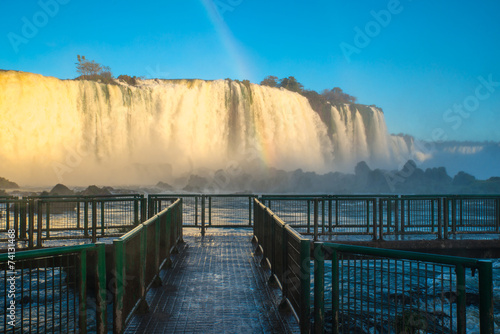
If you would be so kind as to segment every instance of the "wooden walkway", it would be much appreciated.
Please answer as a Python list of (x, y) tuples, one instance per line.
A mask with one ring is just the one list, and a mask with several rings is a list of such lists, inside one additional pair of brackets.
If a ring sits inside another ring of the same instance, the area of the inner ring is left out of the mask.
[(148, 293), (147, 300), (150, 307), (149, 313), (134, 316), (126, 329), (126, 333), (299, 333), (298, 325), (291, 314), (284, 314), (278, 310), (279, 296), (277, 292), (270, 289), (267, 283), (267, 274), (259, 265), (260, 258), (253, 255), (254, 247), (251, 242), (252, 229), (233, 229), (219, 228), (207, 230), (206, 236), (201, 237), (198, 229), (184, 229), (184, 238), (186, 242), (175, 259), (172, 268), (163, 270), (161, 274), (163, 285), (158, 288), (154, 288)]

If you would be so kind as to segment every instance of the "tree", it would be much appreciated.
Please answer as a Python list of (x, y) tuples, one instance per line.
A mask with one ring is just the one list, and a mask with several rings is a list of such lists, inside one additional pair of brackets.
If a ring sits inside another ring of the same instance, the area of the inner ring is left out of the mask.
[(90, 61), (85, 58), (85, 56), (83, 56), (77, 55), (78, 63), (76, 63), (77, 71), (79, 74), (85, 78), (100, 74), (103, 69), (100, 64), (96, 63), (94, 60)]
[(265, 77), (263, 81), (261, 81), (260, 85), (268, 86), (273, 87), (278, 87), (278, 77), (269, 75), (270, 76)]
[(99, 70), (99, 75), (105, 79), (112, 79), (112, 74), (111, 70), (109, 66), (102, 66), (100, 72)]
[(333, 104), (344, 103), (356, 103), (357, 99), (356, 97), (350, 95), (343, 92), (341, 88), (337, 87), (332, 88), (334, 89), (329, 90), (325, 89), (322, 93), (322, 94), (329, 102)]
[(293, 76), (289, 76), (288, 78), (284, 78), (280, 80), (279, 85), (279, 87), (281, 87), (291, 91), (301, 93), (303, 90), (304, 86), (297, 81)]

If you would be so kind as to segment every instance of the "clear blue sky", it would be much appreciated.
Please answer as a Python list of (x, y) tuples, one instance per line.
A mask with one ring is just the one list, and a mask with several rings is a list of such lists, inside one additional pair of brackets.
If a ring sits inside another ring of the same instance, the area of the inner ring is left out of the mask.
[[(122, 74), (162, 78), (247, 79), (258, 84), (267, 74), (282, 77), (293, 75), (307, 88), (317, 90), (339, 86), (346, 92), (358, 97), (360, 103), (373, 104), (383, 107), (390, 133), (408, 133), (421, 139), (476, 140), (500, 140), (500, 2), (496, 0), (466, 1), (429, 1), (419, 0), (349, 1), (315, 0), (309, 1), (211, 0), (115, 1), (44, 0), (40, 1), (1, 1), (0, 6), (0, 68), (33, 72), (63, 78), (77, 77), (74, 65), (78, 53), (112, 68), (114, 76)], [(479, 80), (480, 76), (494, 84), (487, 87)], [(372, 13), (390, 13), (390, 17), (380, 14), (378, 23)], [(368, 28), (368, 40), (359, 37), (359, 31), (366, 33)], [(452, 110), (456, 103), (464, 111)]]

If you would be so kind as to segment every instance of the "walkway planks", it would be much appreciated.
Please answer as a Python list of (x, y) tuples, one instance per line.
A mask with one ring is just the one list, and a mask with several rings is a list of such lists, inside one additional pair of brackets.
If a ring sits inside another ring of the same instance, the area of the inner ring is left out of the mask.
[(207, 229), (207, 234), (202, 239), (198, 229), (184, 229), (184, 239), (186, 243), (175, 260), (172, 268), (162, 272), (163, 285), (148, 292), (148, 303), (151, 311), (144, 315), (135, 315), (126, 329), (126, 333), (293, 333), (299, 331), (298, 326), (290, 315), (284, 315), (277, 310), (278, 296), (267, 285), (266, 275), (259, 265), (258, 260), (252, 253), (254, 247), (250, 242), (252, 235), (251, 229), (221, 229)]

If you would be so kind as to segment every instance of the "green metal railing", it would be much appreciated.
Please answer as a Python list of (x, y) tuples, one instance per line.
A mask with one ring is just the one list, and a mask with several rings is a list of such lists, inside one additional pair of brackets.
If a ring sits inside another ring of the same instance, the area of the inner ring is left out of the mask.
[[(467, 328), (467, 306), (474, 305), (479, 309), (480, 333), (493, 333), (493, 306), (492, 261), (380, 249), (328, 243), (316, 243), (314, 254), (314, 305), (315, 333), (323, 333), (327, 327), (333, 333), (369, 332), (406, 333), (428, 332), (451, 333), (465, 333)], [(477, 270), (479, 276), (473, 288), (471, 280), (465, 277), (472, 277)], [(329, 301), (325, 304), (325, 291)], [(327, 272), (325, 262), (330, 264)]]
[(424, 195), (414, 196), (360, 196), (356, 195), (342, 196), (322, 195), (318, 196), (306, 195), (267, 195), (261, 197), (261, 201), (301, 233), (305, 235), (314, 235), (315, 241), (320, 236), (359, 235), (370, 235), (373, 240), (382, 239), (387, 236), (418, 235), (435, 235), (437, 239), (445, 239), (454, 234), (500, 234), (500, 196), (435, 195), (431, 196)]
[(134, 312), (145, 312), (148, 308), (145, 296), (150, 287), (160, 283), (158, 274), (163, 265), (170, 263), (170, 256), (175, 250), (178, 243), (182, 241), (182, 218), (183, 204), (182, 199), (178, 199), (171, 205), (118, 239), (113, 241), (114, 249), (114, 268), (115, 276), (113, 314), (113, 333), (122, 333), (124, 329)]
[(449, 216), (450, 234), (465, 234), (470, 233), (474, 234), (481, 233), (500, 233), (500, 196), (468, 195), (460, 196), (449, 196), (446, 200), (449, 207), (448, 211)]
[(119, 236), (133, 228), (146, 219), (147, 210), (147, 203), (143, 195), (113, 195), (111, 196), (41, 196), (33, 197), (0, 199), (0, 238), (4, 241), (5, 233), (4, 228), (14, 226), (19, 247), (31, 249), (45, 247), (45, 242), (54, 240), (87, 239), (94, 243), (100, 238)]
[(26, 234), (27, 226), (27, 201), (13, 196), (0, 196), (0, 242), (8, 241), (8, 231), (12, 229), (15, 231), (16, 240), (27, 240)]
[(206, 228), (211, 227), (248, 227), (252, 226), (252, 206), (254, 195), (244, 194), (194, 195), (179, 194), (157, 195), (148, 195), (149, 217), (159, 212), (162, 208), (171, 203), (174, 198), (183, 198), (183, 221), (185, 227), (201, 227), (203, 235)]
[(309, 317), (310, 315), (310, 298), (309, 298), (311, 278), (310, 273), (310, 240), (302, 237), (273, 213), (270, 209), (266, 207), (256, 199), (254, 199), (254, 236), (263, 255), (263, 264), (267, 264), (271, 270), (270, 282), (275, 282), (281, 287), (283, 300), (281, 305), (290, 304), (299, 322), (302, 333), (308, 333), (310, 325)]
[[(0, 254), (0, 325), (0, 332), (7, 333), (45, 333), (49, 332), (68, 333), (85, 333), (89, 331), (100, 333), (106, 333), (106, 287), (105, 247), (103, 243), (25, 251), (11, 254)], [(95, 308), (89, 307), (87, 299), (95, 300)], [(95, 287), (92, 291), (88, 291), (89, 280), (93, 282)], [(92, 263), (88, 261), (89, 255), (93, 255), (96, 261)]]
[(261, 201), (265, 204), (297, 231), (303, 235), (313, 235), (315, 241), (321, 236), (346, 235), (367, 235), (376, 240), (379, 232), (378, 225), (379, 220), (378, 212), (377, 197), (352, 196), (344, 197), (336, 196), (338, 197), (329, 196), (317, 197), (307, 196), (303, 197), (291, 196), (282, 197), (272, 196), (263, 196)]

